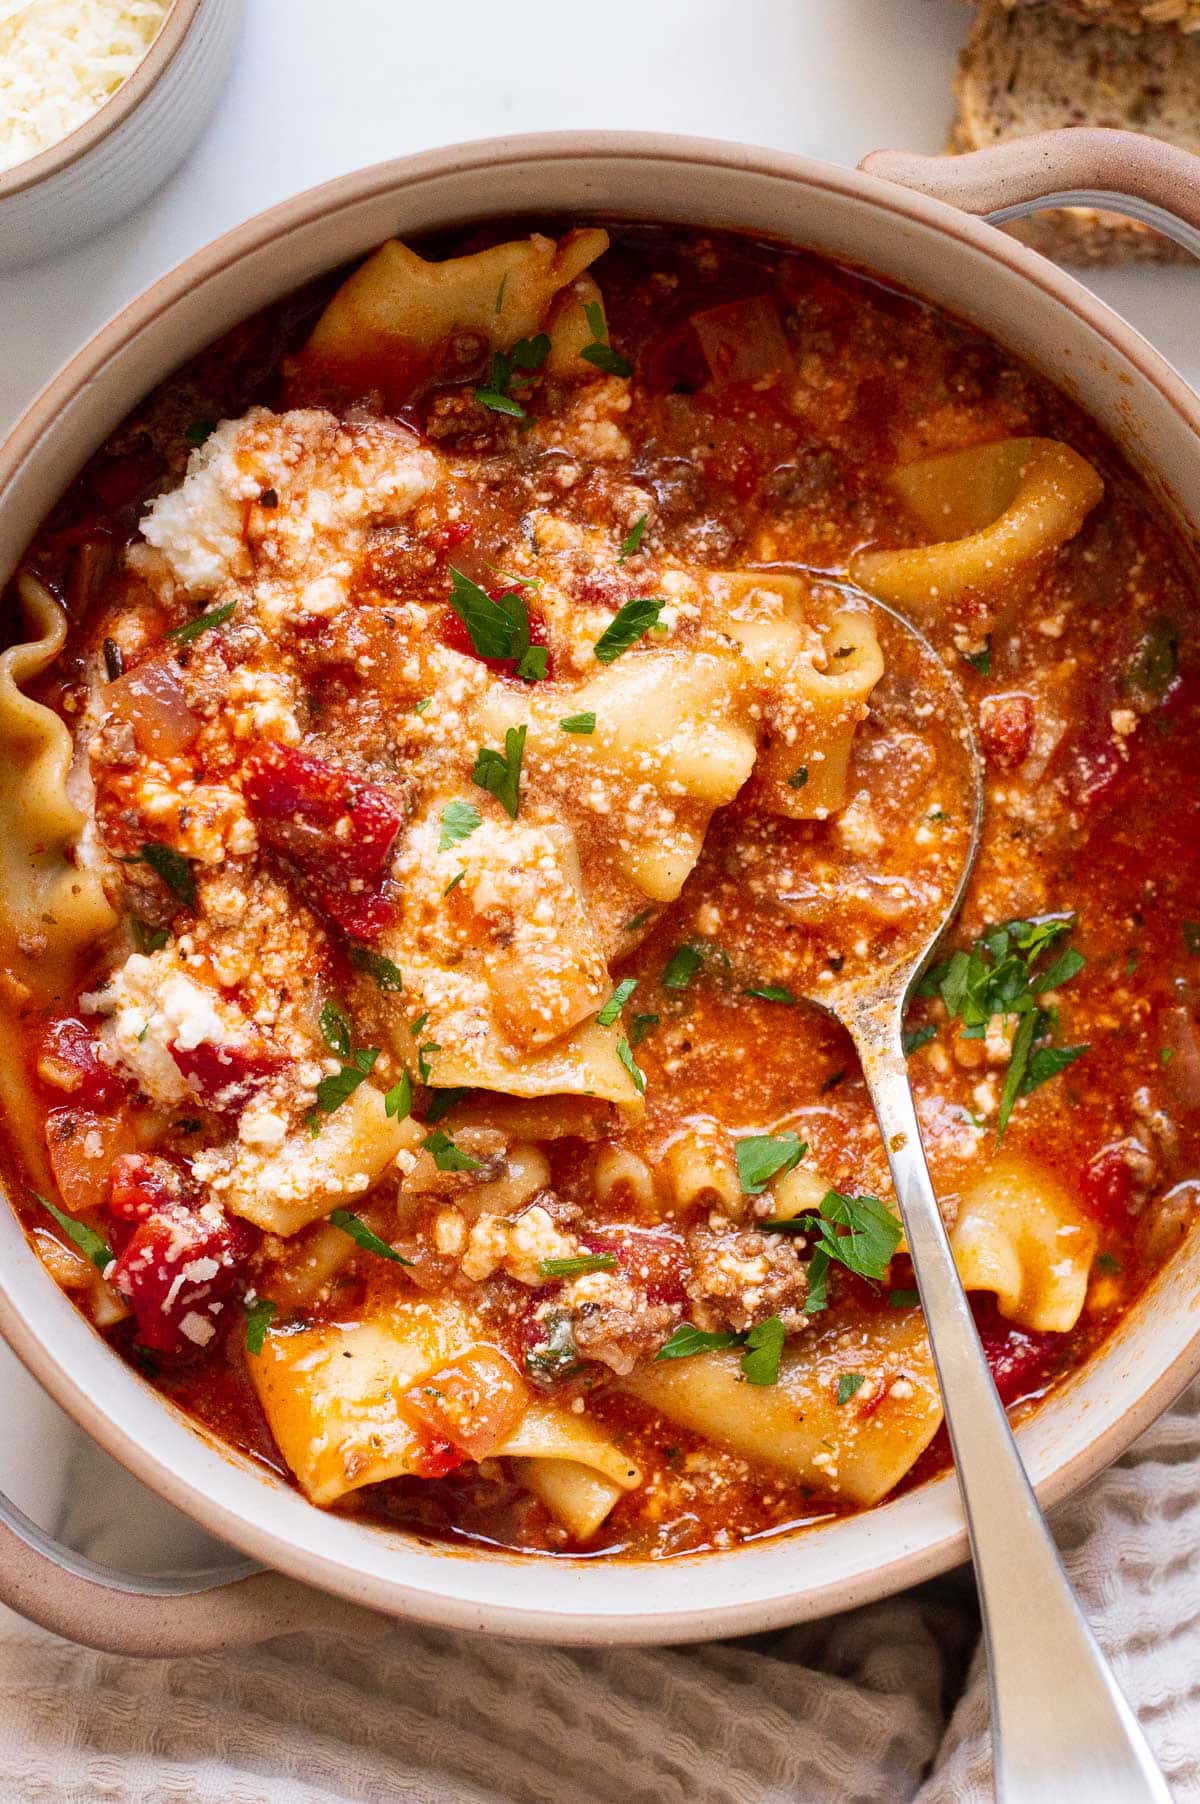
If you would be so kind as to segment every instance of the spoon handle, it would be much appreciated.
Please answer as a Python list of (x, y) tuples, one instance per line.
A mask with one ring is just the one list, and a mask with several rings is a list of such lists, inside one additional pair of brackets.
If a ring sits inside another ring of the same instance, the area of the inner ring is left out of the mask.
[(1004, 1804), (1170, 1804), (1170, 1793), (1115, 1679), (1078, 1606), (1024, 1470), (1002, 1403), (996, 1392), (957, 1270), (928, 1172), (897, 1022), (861, 1024), (855, 1037), (888, 1157), (935, 1359), (975, 1566), (990, 1679), (996, 1797)]

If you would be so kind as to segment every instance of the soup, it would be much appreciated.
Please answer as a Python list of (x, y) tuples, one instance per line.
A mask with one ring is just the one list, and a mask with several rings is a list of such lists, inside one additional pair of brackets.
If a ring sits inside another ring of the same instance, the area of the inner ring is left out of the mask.
[(26, 634), (3, 660), (3, 980), (11, 1192), (39, 1257), (111, 1345), (208, 1430), (295, 1482), (311, 1501), (437, 1536), (534, 1552), (670, 1557), (868, 1506), (946, 1462), (940, 1399), (881, 1144), (849, 1040), (819, 1008), (822, 988), (937, 918), (972, 824), (933, 664), (879, 603), (915, 621), (965, 688), (987, 764), (984, 843), (953, 938), (911, 998), (906, 1045), (930, 1167), (1001, 1396), (1022, 1411), (1084, 1361), (1187, 1232), (1195, 1208), (1200, 1098), (1196, 600), (1168, 529), (1112, 445), (1052, 387), (963, 325), (863, 275), (778, 246), (684, 229), (509, 227), (381, 250), (236, 330), (155, 392), (98, 453), (36, 536), (14, 587)]

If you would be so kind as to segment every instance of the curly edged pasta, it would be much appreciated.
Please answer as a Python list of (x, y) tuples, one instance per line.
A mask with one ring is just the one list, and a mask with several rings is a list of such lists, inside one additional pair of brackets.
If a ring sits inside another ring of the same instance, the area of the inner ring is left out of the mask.
[(1075, 1326), (1085, 1302), (1097, 1244), (1096, 1231), (1048, 1169), (1034, 1159), (1010, 1156), (998, 1158), (962, 1196), (950, 1238), (959, 1273), (966, 1289), (994, 1292), (1002, 1316), (1031, 1331), (1065, 1333)]
[(1103, 494), (1103, 483), (1096, 470), (1068, 444), (1041, 438), (1013, 438), (938, 455), (903, 467), (892, 475), (893, 487), (926, 532), (950, 536), (911, 550), (859, 552), (850, 563), (850, 574), (867, 592), (924, 616), (969, 591), (1002, 598), (1006, 585), (1033, 563), (1048, 556), (1076, 534)]

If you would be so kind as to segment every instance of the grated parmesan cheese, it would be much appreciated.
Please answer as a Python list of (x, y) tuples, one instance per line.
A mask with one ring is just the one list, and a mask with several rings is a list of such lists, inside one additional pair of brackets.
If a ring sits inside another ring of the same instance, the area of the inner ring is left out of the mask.
[(0, 0), (0, 171), (13, 167), (64, 138), (91, 117), (134, 71), (159, 32), (171, 0)]

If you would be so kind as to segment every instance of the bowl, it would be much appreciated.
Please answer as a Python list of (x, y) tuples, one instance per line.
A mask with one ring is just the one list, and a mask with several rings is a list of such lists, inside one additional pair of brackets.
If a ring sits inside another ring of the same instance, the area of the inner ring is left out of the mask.
[[(0, 450), (0, 579), (14, 569), (32, 532), (77, 469), (146, 391), (213, 338), (271, 300), (387, 239), (484, 218), (561, 214), (716, 225), (784, 239), (868, 268), (972, 323), (1062, 387), (1119, 441), (1191, 549), (1200, 530), (1200, 402), (1133, 330), (1059, 269), (957, 207), (879, 176), (735, 145), (653, 135), (569, 134), (488, 141), (424, 154), (346, 176), (274, 208), (191, 257), (128, 306), (45, 388)], [(0, 1512), (0, 1596), (48, 1626), (97, 1646), (170, 1654), (355, 1618), (347, 1605), (448, 1626), (565, 1643), (666, 1643), (761, 1631), (863, 1603), (945, 1570), (965, 1557), (966, 1544), (955, 1481), (950, 1473), (862, 1514), (724, 1552), (647, 1564), (461, 1552), (312, 1508), (299, 1494), (204, 1435), (110, 1351), (40, 1266), (11, 1211), (0, 1206), (0, 1329), (31, 1371), (79, 1424), (144, 1483), (268, 1571), (241, 1564), (173, 1588), (96, 1572), (58, 1550), (9, 1510)], [(1045, 1505), (1061, 1500), (1126, 1448), (1200, 1368), (1200, 1236), (1192, 1236), (1088, 1365), (1067, 1381), (1021, 1429), (1018, 1443)], [(1082, 186), (1089, 133), (1069, 133), (1070, 180), (1058, 180), (1053, 143), (1017, 170), (1002, 150), (996, 180), (978, 172), (970, 205), (1011, 205), (1057, 188)], [(1123, 181), (1200, 215), (1200, 165), (1131, 136), (1115, 161)], [(936, 187), (938, 165), (899, 162), (906, 178)]]
[(64, 138), (0, 174), (0, 269), (26, 264), (89, 237), (131, 213), (170, 175), (189, 151), (209, 116), (233, 51), (239, 19), (239, 0), (173, 0), (159, 33), (134, 71), (97, 111)]

